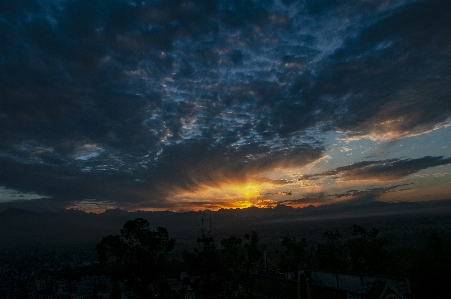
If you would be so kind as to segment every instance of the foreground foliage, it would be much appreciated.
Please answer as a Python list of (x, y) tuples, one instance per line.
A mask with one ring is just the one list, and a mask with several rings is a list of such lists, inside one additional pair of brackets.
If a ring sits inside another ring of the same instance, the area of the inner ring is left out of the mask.
[[(183, 252), (181, 256), (171, 257), (170, 253), (175, 245), (175, 240), (170, 238), (167, 229), (160, 227), (152, 231), (145, 219), (139, 218), (125, 223), (119, 235), (111, 235), (104, 238), (97, 246), (99, 264), (81, 269), (62, 271), (60, 275), (73, 279), (85, 275), (104, 275), (111, 279), (114, 285), (110, 298), (120, 298), (125, 294), (131, 298), (184, 298), (188, 291), (197, 298), (251, 298), (258, 292), (271, 287), (265, 277), (273, 276), (281, 279), (292, 278), (293, 284), (286, 284), (287, 289), (278, 291), (274, 295), (304, 296), (295, 282), (299, 279), (299, 270), (313, 271), (317, 270), (408, 278), (411, 282), (412, 298), (426, 298), (434, 295), (439, 298), (451, 298), (451, 290), (447, 279), (451, 276), (451, 242), (433, 233), (429, 235), (425, 245), (417, 249), (393, 246), (386, 237), (380, 235), (377, 229), (367, 229), (355, 224), (344, 238), (341, 232), (335, 231), (324, 232), (322, 242), (310, 242), (303, 238), (299, 240), (288, 236), (283, 237), (275, 249), (269, 250), (260, 241), (258, 234), (254, 231), (241, 237), (232, 236), (217, 243), (209, 232), (202, 228), (197, 243), (197, 247)], [(181, 273), (186, 273), (176, 289), (170, 282), (179, 281)]]
[(168, 268), (168, 254), (174, 247), (175, 241), (168, 236), (168, 231), (164, 228), (158, 227), (156, 231), (151, 231), (147, 220), (140, 218), (125, 223), (120, 235), (111, 235), (104, 238), (97, 246), (98, 258), (103, 271), (107, 277), (111, 278), (115, 282), (120, 282), (124, 283), (133, 291), (133, 295), (137, 298), (149, 298), (157, 295), (161, 296), (167, 294), (169, 290), (167, 282)]

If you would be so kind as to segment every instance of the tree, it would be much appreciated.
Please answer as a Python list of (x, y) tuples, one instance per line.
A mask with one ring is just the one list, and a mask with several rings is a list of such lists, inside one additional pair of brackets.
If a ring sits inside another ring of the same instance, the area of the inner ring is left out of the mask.
[(132, 291), (136, 298), (149, 298), (156, 295), (163, 297), (167, 297), (168, 293), (166, 280), (167, 276), (167, 258), (168, 254), (174, 247), (175, 241), (169, 238), (167, 229), (159, 226), (156, 231), (149, 230), (149, 222), (142, 218), (137, 218), (126, 222), (120, 232), (120, 235), (110, 235), (103, 238), (101, 242), (97, 245), (97, 253), (100, 264), (106, 276), (110, 277), (114, 281), (121, 281), (127, 285)]
[(244, 266), (246, 258), (246, 253), (242, 245), (242, 239), (235, 236), (230, 237), (221, 241), (222, 248), (221, 253), (221, 260), (223, 267), (224, 289), (224, 294), (226, 298), (234, 298), (240, 285), (243, 280), (244, 270)]
[(246, 291), (246, 295), (248, 298), (252, 296), (251, 289), (252, 291), (252, 282), (251, 275), (256, 271), (257, 265), (260, 260), (262, 256), (262, 252), (260, 248), (258, 234), (254, 231), (252, 231), (251, 234), (245, 234), (244, 239), (248, 242), (244, 245), (245, 251), (246, 249), (245, 269), (244, 286)]
[(427, 245), (424, 249), (418, 251), (414, 259), (411, 277), (413, 298), (442, 298), (447, 299), (451, 298), (451, 286), (448, 278), (451, 277), (451, 241), (442, 239), (437, 233), (429, 233)]
[(384, 237), (378, 237), (378, 230), (374, 228), (370, 231), (367, 231), (362, 227), (354, 223), (353, 227), (352, 238), (347, 241), (346, 245), (348, 249), (352, 265), (352, 269), (359, 272), (376, 274), (375, 273), (381, 274), (385, 272), (387, 268), (387, 264), (390, 263), (389, 254), (385, 247), (388, 245), (388, 240)]
[(286, 271), (292, 273), (296, 276), (298, 298), (307, 297), (306, 294), (302, 294), (300, 284), (301, 286), (300, 270), (305, 269), (307, 266), (308, 257), (305, 249), (307, 248), (308, 244), (305, 238), (300, 241), (296, 241), (294, 238), (284, 237), (281, 243), (280, 268)]
[(325, 270), (338, 271), (342, 271), (349, 268), (349, 264), (348, 255), (346, 249), (344, 245), (340, 239), (342, 235), (337, 231), (328, 231), (323, 234), (323, 238), (325, 238), (326, 242), (318, 245), (318, 249), (316, 255), (317, 264), (319, 268)]
[(201, 235), (197, 240), (197, 242), (200, 246), (200, 248), (195, 248), (193, 253), (185, 251), (183, 254), (184, 261), (188, 268), (188, 272), (192, 275), (193, 279), (191, 285), (197, 298), (207, 299), (214, 298), (218, 298), (222, 292), (222, 281), (221, 277), (222, 267), (220, 256), (215, 244), (213, 237), (210, 234), (210, 228), (207, 232), (204, 227), (204, 220), (202, 217)]
[(307, 265), (307, 260), (305, 248), (308, 246), (306, 239), (304, 237), (301, 241), (297, 241), (294, 238), (284, 237), (281, 242), (280, 263), (280, 268), (285, 271), (290, 272), (296, 275), (300, 269), (304, 269)]

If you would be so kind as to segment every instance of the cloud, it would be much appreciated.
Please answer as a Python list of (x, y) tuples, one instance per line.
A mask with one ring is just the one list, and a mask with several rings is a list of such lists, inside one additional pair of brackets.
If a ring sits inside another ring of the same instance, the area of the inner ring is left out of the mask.
[(312, 193), (301, 198), (290, 200), (286, 200), (279, 202), (283, 204), (294, 205), (303, 204), (301, 205), (316, 204), (327, 204), (332, 202), (331, 196), (325, 195), (325, 194), (321, 192), (319, 193)]
[[(438, 1), (384, 1), (353, 1), (349, 4), (330, 1), (115, 1), (70, 2), (29, 0), (0, 4), (0, 31), (3, 45), (0, 49), (0, 160), (2, 167), (0, 186), (55, 198), (62, 206), (89, 199), (116, 203), (119, 207), (136, 206), (171, 206), (167, 198), (181, 191), (191, 192), (226, 182), (237, 182), (251, 177), (256, 180), (275, 167), (302, 166), (321, 158), (328, 146), (322, 133), (343, 132), (350, 138), (394, 139), (426, 132), (443, 124), (451, 115), (449, 79), (450, 75), (449, 40), (451, 25), (448, 18), (451, 6)], [(342, 180), (369, 177), (387, 180), (415, 172), (415, 166), (409, 170), (402, 162), (412, 165), (415, 160), (387, 161), (400, 170), (390, 171), (376, 162), (364, 166), (364, 171), (340, 169)]]
[(281, 192), (272, 193), (268, 193), (260, 194), (260, 196), (271, 195), (289, 195), (291, 196), (293, 194), (292, 191), (279, 191)]
[(447, 80), (450, 76), (450, 61), (443, 50), (451, 48), (447, 37), (451, 32), (451, 23), (446, 15), (451, 9), (451, 5), (438, 1), (416, 1), (395, 9), (388, 15), (362, 28), (358, 35), (349, 39), (330, 57), (330, 61), (318, 79), (319, 96), (328, 97), (331, 103), (332, 114), (328, 115), (332, 126), (352, 136), (368, 136), (374, 139), (385, 140), (396, 139), (426, 132), (449, 119), (451, 112), (450, 102), (446, 100), (451, 93)]
[(310, 175), (305, 175), (298, 181), (304, 181), (317, 180), (323, 177), (333, 177), (342, 181), (363, 180), (387, 181), (398, 180), (428, 168), (451, 164), (451, 158), (425, 156), (425, 157), (414, 159), (392, 159), (372, 161), (363, 161), (355, 163), (318, 174)]
[(303, 205), (312, 204), (330, 204), (342, 202), (353, 203), (366, 203), (375, 201), (379, 199), (383, 194), (389, 193), (407, 191), (413, 190), (413, 187), (406, 187), (412, 184), (400, 184), (396, 185), (372, 188), (364, 190), (359, 190), (353, 189), (342, 193), (328, 194), (322, 193), (310, 194), (301, 198), (292, 200), (287, 200), (280, 202), (284, 204), (295, 205), (301, 204)]
[[(223, 145), (218, 145), (205, 152), (203, 149), (210, 145), (211, 141), (205, 140), (204, 142), (171, 146), (165, 150), (159, 160), (159, 163), (154, 171), (149, 172), (149, 179), (154, 181), (161, 185), (169, 185), (168, 189), (175, 191), (180, 190), (193, 192), (206, 186), (215, 187), (219, 186), (224, 183), (237, 183), (245, 181), (249, 178), (257, 182), (270, 182), (273, 184), (287, 183), (284, 182), (262, 179), (259, 175), (264, 172), (278, 167), (285, 166), (297, 167), (305, 165), (321, 157), (323, 148), (315, 148), (306, 146), (288, 150), (282, 150), (279, 152), (266, 152), (266, 147), (262, 146), (258, 144), (242, 146), (237, 149), (232, 147), (226, 152)], [(205, 155), (198, 155), (199, 151), (205, 153)]]

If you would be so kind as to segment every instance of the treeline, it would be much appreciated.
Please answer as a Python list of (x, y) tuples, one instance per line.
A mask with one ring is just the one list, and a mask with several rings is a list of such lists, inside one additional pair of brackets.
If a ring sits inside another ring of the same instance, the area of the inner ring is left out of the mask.
[[(135, 298), (184, 298), (185, 292), (191, 292), (198, 298), (252, 298), (257, 284), (258, 274), (285, 277), (289, 272), (296, 280), (299, 270), (312, 271), (317, 270), (408, 278), (411, 282), (412, 298), (427, 298), (434, 296), (441, 298), (451, 298), (451, 288), (448, 281), (451, 276), (451, 242), (431, 233), (428, 237), (427, 245), (420, 249), (408, 247), (394, 247), (385, 236), (380, 236), (378, 230), (374, 228), (368, 230), (358, 225), (353, 225), (351, 236), (344, 239), (339, 231), (326, 231), (321, 242), (312, 243), (305, 239), (297, 239), (290, 237), (283, 237), (280, 244), (270, 249), (261, 244), (258, 234), (253, 231), (240, 237), (234, 236), (216, 242), (208, 230), (202, 227), (197, 242), (197, 248), (184, 251), (180, 257), (174, 257), (170, 254), (176, 243), (165, 228), (159, 227), (155, 230), (151, 230), (146, 219), (140, 218), (126, 222), (119, 235), (109, 235), (96, 246), (99, 264), (81, 269), (66, 271), (63, 275), (74, 278), (84, 275), (103, 275), (111, 279), (113, 286), (112, 298), (120, 298), (124, 289)], [(186, 274), (181, 288), (174, 288), (172, 282), (179, 279), (181, 273)]]

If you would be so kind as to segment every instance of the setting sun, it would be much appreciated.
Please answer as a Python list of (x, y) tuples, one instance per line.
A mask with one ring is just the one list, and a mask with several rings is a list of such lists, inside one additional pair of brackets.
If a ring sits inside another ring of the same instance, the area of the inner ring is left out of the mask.
[(272, 184), (263, 182), (263, 183), (252, 181), (251, 180), (241, 183), (237, 182), (231, 183), (225, 183), (219, 186), (203, 186), (200, 190), (193, 192), (181, 192), (170, 199), (179, 203), (183, 202), (190, 207), (199, 205), (199, 207), (207, 208), (213, 210), (217, 210), (221, 208), (246, 208), (254, 206), (258, 203), (262, 193), (275, 187)]

